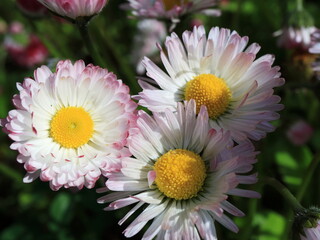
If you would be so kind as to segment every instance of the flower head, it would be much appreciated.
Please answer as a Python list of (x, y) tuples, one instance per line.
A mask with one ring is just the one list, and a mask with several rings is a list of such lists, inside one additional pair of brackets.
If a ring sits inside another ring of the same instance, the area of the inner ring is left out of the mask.
[(119, 159), (130, 155), (125, 147), (129, 127), (135, 118), (134, 112), (136, 105), (130, 98), (128, 87), (123, 84), (121, 80), (117, 80), (115, 75), (102, 68), (91, 65), (85, 66), (84, 62), (80, 60), (73, 64), (68, 60), (59, 62), (55, 73), (51, 72), (48, 67), (43, 66), (35, 71), (34, 79), (26, 78), (22, 84), (18, 84), (17, 87), (20, 93), (14, 96), (13, 101), (16, 109), (10, 111), (7, 118), (1, 120), (1, 124), (14, 142), (10, 148), (19, 151), (18, 162), (23, 163), (27, 173), (23, 182), (30, 182), (40, 176), (41, 180), (50, 182), (51, 189), (56, 190), (62, 187), (76, 187), (81, 188), (85, 186), (91, 189), (100, 175), (119, 168)]
[(252, 145), (249, 141), (234, 146), (228, 133), (222, 130), (216, 131), (209, 127), (207, 110), (203, 105), (197, 117), (195, 103), (193, 99), (185, 104), (179, 103), (176, 114), (168, 110), (163, 113), (154, 113), (154, 118), (142, 111), (138, 112), (137, 127), (132, 129), (129, 139), (129, 148), (135, 158), (123, 158), (121, 171), (108, 174), (107, 189), (115, 191), (99, 199), (99, 203), (112, 202), (105, 210), (115, 210), (132, 204), (136, 204), (119, 223), (121, 224), (140, 208), (144, 205), (144, 210), (124, 231), (126, 237), (130, 237), (136, 234), (146, 225), (148, 221), (153, 220), (152, 224), (145, 233), (142, 239), (152, 239), (157, 235), (159, 239), (182, 239), (186, 240), (197, 239), (215, 239), (216, 235), (214, 223), (215, 219), (230, 230), (237, 232), (239, 228), (223, 213), (228, 212), (236, 216), (243, 216), (243, 213), (228, 201), (228, 194), (249, 197), (258, 197), (258, 193), (248, 190), (237, 189), (237, 184), (251, 184), (256, 182), (256, 175), (247, 176), (243, 175), (252, 169), (256, 154)]
[(307, 52), (308, 50), (312, 45), (312, 34), (313, 34), (318, 30), (315, 26), (306, 27), (300, 26), (302, 27), (296, 27), (290, 26), (282, 29), (274, 33), (274, 36), (279, 36), (278, 43), (279, 46), (288, 49), (293, 49), (298, 51)]
[(63, 17), (66, 17), (74, 20), (78, 17), (91, 17), (99, 13), (107, 3), (107, 0), (37, 0), (44, 5), (50, 10), (55, 13)]
[(136, 97), (141, 105), (146, 107), (155, 112), (160, 112), (167, 108), (176, 112), (178, 102), (186, 100), (195, 99), (197, 104), (197, 113), (203, 104), (207, 107), (211, 126), (216, 129), (230, 130), (232, 138), (237, 141), (243, 140), (247, 138), (258, 140), (265, 136), (267, 132), (273, 131), (274, 127), (268, 122), (279, 118), (277, 111), (282, 109), (282, 105), (278, 104), (281, 98), (273, 94), (273, 88), (281, 85), (285, 82), (280, 76), (279, 67), (271, 67), (275, 57), (268, 55), (255, 59), (260, 46), (255, 43), (246, 48), (248, 37), (241, 37), (235, 32), (231, 32), (227, 29), (212, 28), (207, 40), (204, 26), (194, 28), (193, 32), (185, 31), (183, 35), (183, 44), (174, 32), (165, 42), (166, 50), (161, 49), (161, 58), (167, 73), (162, 70), (146, 57), (143, 62), (147, 70), (147, 74), (151, 79), (144, 79), (139, 81), (143, 91)]
[(197, 12), (201, 11), (205, 13), (218, 16), (220, 15), (220, 11), (211, 9), (208, 9), (217, 5), (218, 1), (216, 0), (156, 0), (152, 1), (148, 0), (128, 0), (129, 2), (127, 8), (129, 8), (135, 16), (139, 17), (148, 18), (163, 18), (170, 19), (174, 22), (177, 22), (181, 16), (190, 13)]

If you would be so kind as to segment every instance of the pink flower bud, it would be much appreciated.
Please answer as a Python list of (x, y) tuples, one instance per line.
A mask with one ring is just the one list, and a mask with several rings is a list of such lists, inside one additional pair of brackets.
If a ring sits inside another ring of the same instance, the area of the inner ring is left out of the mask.
[(287, 134), (288, 139), (295, 145), (302, 145), (306, 143), (311, 137), (314, 131), (314, 129), (306, 122), (302, 120), (300, 120), (296, 122), (288, 129)]

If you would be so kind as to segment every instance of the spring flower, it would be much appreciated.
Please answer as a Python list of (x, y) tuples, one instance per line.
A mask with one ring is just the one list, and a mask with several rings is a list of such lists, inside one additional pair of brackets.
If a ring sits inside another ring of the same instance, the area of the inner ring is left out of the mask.
[(46, 47), (37, 36), (33, 35), (28, 35), (27, 37), (28, 39), (26, 44), (21, 44), (14, 41), (12, 37), (7, 37), (4, 43), (5, 48), (8, 53), (9, 56), (13, 62), (22, 67), (30, 68), (43, 63), (47, 58), (48, 56), (48, 51)]
[(177, 103), (185, 100), (196, 99), (198, 113), (201, 105), (205, 105), (209, 113), (211, 128), (230, 130), (232, 138), (237, 141), (249, 138), (256, 140), (263, 138), (267, 133), (275, 129), (269, 122), (280, 117), (276, 112), (282, 109), (282, 105), (278, 104), (281, 98), (273, 94), (273, 88), (281, 85), (285, 82), (280, 76), (279, 67), (271, 67), (275, 57), (271, 55), (265, 55), (259, 58), (255, 59), (260, 46), (255, 43), (246, 48), (248, 37), (240, 37), (235, 31), (231, 32), (227, 29), (212, 28), (207, 39), (204, 27), (200, 26), (191, 32), (187, 31), (183, 32), (183, 43), (174, 32), (165, 42), (166, 50), (161, 49), (161, 58), (167, 73), (162, 70), (146, 57), (143, 62), (147, 71), (147, 75), (152, 79), (144, 79), (139, 81), (143, 91), (136, 97), (141, 105), (155, 112), (160, 112), (168, 108), (174, 112), (177, 107)]
[(27, 173), (24, 179), (26, 183), (31, 182), (40, 176), (41, 181), (49, 181), (51, 189), (56, 190), (62, 187), (76, 187), (80, 189), (85, 186), (91, 189), (101, 174), (105, 174), (109, 171), (117, 170), (120, 166), (119, 159), (129, 155), (128, 150), (124, 147), (131, 122), (135, 119), (134, 112), (136, 105), (130, 98), (128, 87), (118, 80), (115, 75), (102, 68), (91, 65), (85, 66), (84, 62), (80, 60), (73, 65), (70, 60), (58, 62), (56, 72), (52, 73), (46, 65), (34, 71), (34, 79), (26, 78), (22, 84), (18, 84), (17, 87), (20, 93), (14, 96), (13, 101), (16, 109), (10, 111), (7, 118), (1, 120), (1, 125), (12, 140), (11, 149), (19, 151), (18, 162), (23, 163)]
[(314, 131), (312, 127), (306, 122), (302, 120), (300, 120), (291, 125), (287, 132), (287, 136), (290, 141), (295, 145), (302, 145), (306, 143), (311, 137)]
[(48, 9), (62, 17), (66, 17), (74, 20), (78, 17), (91, 17), (99, 13), (107, 3), (107, 0), (53, 0), (37, 0), (41, 3), (47, 7)]
[(164, 40), (167, 34), (165, 24), (162, 22), (152, 19), (146, 19), (140, 21), (137, 26), (138, 27), (138, 31), (134, 39), (134, 46), (132, 54), (131, 53), (132, 62), (137, 65), (136, 71), (140, 74), (143, 74), (145, 71), (145, 69), (141, 62), (144, 56), (151, 56), (158, 52), (158, 49), (155, 43), (159, 42)]
[(217, 5), (218, 1), (216, 0), (156, 0), (152, 1), (148, 0), (127, 0), (130, 2), (126, 8), (131, 9), (134, 16), (145, 18), (163, 18), (173, 20), (171, 21), (175, 23), (179, 22), (179, 18), (183, 15), (190, 13), (197, 12), (201, 11), (206, 14), (217, 16), (221, 15), (219, 10), (209, 9)]
[(155, 113), (153, 118), (141, 110), (138, 115), (137, 129), (132, 129), (128, 142), (129, 148), (135, 158), (123, 158), (121, 171), (110, 173), (105, 188), (97, 191), (103, 192), (107, 189), (116, 191), (98, 199), (99, 203), (111, 202), (105, 210), (115, 210), (132, 204), (136, 204), (124, 217), (118, 224), (121, 224), (142, 207), (142, 211), (124, 232), (125, 237), (130, 237), (138, 233), (149, 221), (154, 220), (141, 239), (152, 239), (157, 235), (157, 239), (182, 239), (186, 240), (199, 239), (217, 239), (214, 224), (215, 220), (234, 232), (238, 231), (237, 227), (229, 217), (225, 215), (225, 211), (236, 216), (243, 216), (244, 214), (228, 201), (228, 195), (234, 195), (248, 197), (259, 197), (256, 192), (237, 188), (237, 184), (251, 184), (256, 182), (256, 175), (247, 176), (243, 175), (252, 169), (256, 154), (252, 145), (249, 141), (233, 146), (228, 133), (222, 130), (216, 131), (209, 126), (207, 110), (203, 105), (197, 117), (195, 102), (192, 100), (183, 104), (179, 102), (176, 114), (168, 110), (163, 113)]
[(18, 0), (16, 1), (17, 5), (22, 12), (29, 16), (43, 16), (46, 12), (47, 14), (47, 8), (40, 3), (36, 0)]

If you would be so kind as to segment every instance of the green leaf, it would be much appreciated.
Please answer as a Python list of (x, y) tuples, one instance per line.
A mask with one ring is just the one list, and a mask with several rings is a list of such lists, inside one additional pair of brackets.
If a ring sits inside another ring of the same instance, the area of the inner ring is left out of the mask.
[(66, 193), (61, 193), (57, 195), (53, 201), (50, 207), (50, 215), (54, 221), (65, 224), (66, 223), (70, 222), (73, 216), (72, 199), (70, 195)]

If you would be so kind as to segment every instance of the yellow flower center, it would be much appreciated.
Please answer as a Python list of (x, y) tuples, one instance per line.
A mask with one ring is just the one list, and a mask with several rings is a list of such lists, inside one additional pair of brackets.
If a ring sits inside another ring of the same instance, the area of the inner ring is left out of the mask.
[(60, 109), (53, 117), (50, 124), (50, 135), (55, 142), (59, 143), (62, 147), (67, 148), (77, 148), (85, 144), (89, 141), (93, 134), (94, 128), (94, 124), (90, 114), (81, 107), (66, 107)]
[(176, 150), (171, 150), (158, 158), (154, 166), (154, 170), (156, 174), (155, 182), (159, 190), (167, 196), (167, 197), (177, 199), (175, 200), (189, 199), (197, 195), (197, 194), (202, 188), (204, 181), (206, 177), (206, 170), (204, 162), (199, 155), (195, 154), (194, 152), (182, 149), (174, 149)]
[(163, 0), (163, 3), (165, 7), (165, 10), (170, 10), (175, 6), (182, 6), (180, 5), (184, 4), (188, 2), (188, 0)]
[(226, 111), (231, 99), (231, 92), (226, 84), (223, 79), (219, 78), (212, 74), (200, 74), (186, 84), (185, 91), (185, 100), (189, 100), (193, 99), (196, 101), (197, 109), (197, 113), (199, 112), (201, 105), (206, 105), (208, 112), (210, 118), (215, 119)]

